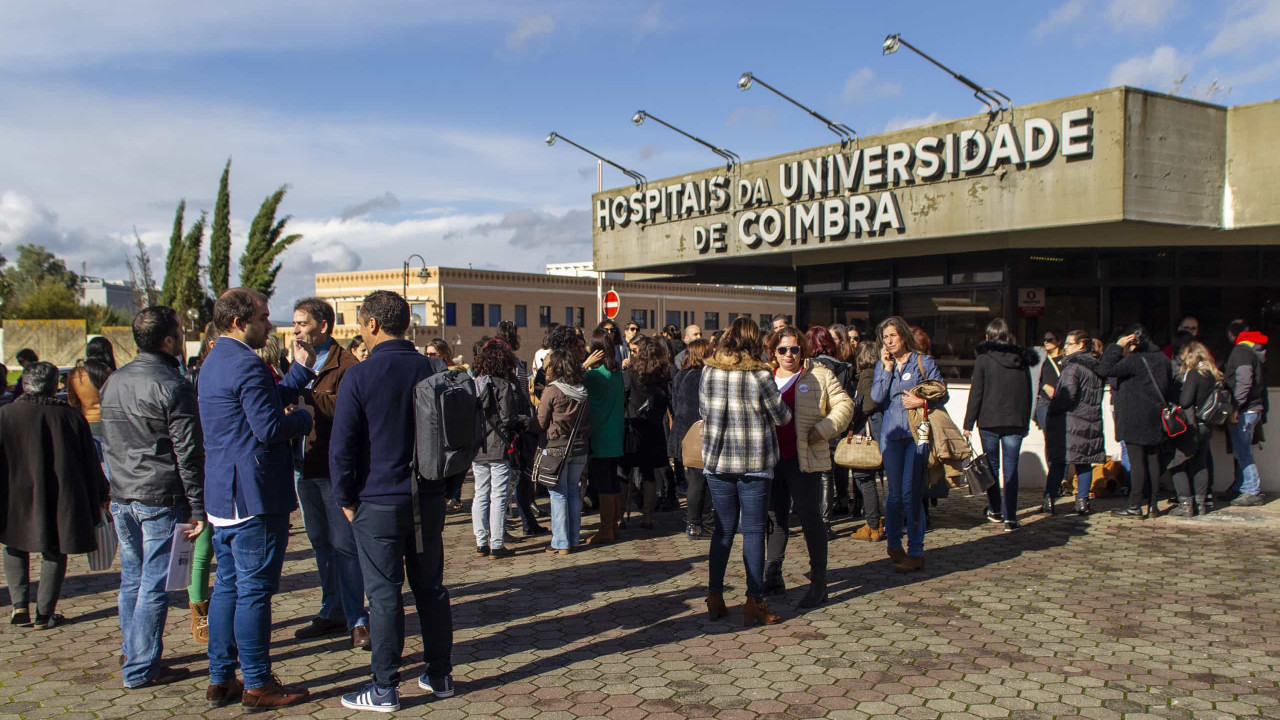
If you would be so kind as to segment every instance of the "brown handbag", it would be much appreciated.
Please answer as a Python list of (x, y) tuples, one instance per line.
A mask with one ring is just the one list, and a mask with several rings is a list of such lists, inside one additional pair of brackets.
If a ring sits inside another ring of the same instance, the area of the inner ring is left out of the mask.
[(682, 439), (681, 449), (684, 467), (689, 468), (703, 469), (704, 465), (702, 453), (702, 441), (704, 424), (702, 420), (698, 420), (691, 426)]
[(838, 443), (834, 455), (834, 462), (838, 465), (856, 470), (867, 471), (879, 469), (883, 465), (882, 455), (878, 444), (870, 435), (869, 426), (865, 434), (859, 435), (850, 430), (845, 438)]

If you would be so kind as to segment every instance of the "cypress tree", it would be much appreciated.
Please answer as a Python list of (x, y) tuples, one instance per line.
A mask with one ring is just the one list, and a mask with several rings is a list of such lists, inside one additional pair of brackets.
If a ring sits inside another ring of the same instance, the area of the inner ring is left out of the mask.
[(173, 306), (180, 314), (185, 324), (185, 314), (188, 309), (193, 308), (203, 311), (205, 295), (201, 279), (199, 260), (203, 242), (207, 215), (202, 211), (200, 218), (192, 225), (182, 243), (183, 248), (179, 275), (180, 279), (175, 290), (176, 295)]
[(229, 173), (232, 160), (228, 159), (221, 178), (215, 208), (210, 238), (209, 261), (210, 288), (215, 298), (225, 292), (229, 286), (230, 252), (231, 239), (230, 228)]
[(246, 248), (240, 259), (241, 271), (241, 286), (259, 291), (269, 298), (274, 294), (275, 280), (282, 266), (276, 260), (286, 248), (301, 238), (301, 234), (284, 235), (284, 229), (291, 217), (285, 216), (278, 221), (274, 218), (279, 205), (283, 200), (288, 188), (287, 184), (265, 199), (252, 223)]
[(173, 306), (181, 279), (179, 274), (184, 253), (183, 228), (185, 205), (185, 198), (178, 203), (175, 219), (165, 263), (165, 272), (159, 301), (161, 305)]

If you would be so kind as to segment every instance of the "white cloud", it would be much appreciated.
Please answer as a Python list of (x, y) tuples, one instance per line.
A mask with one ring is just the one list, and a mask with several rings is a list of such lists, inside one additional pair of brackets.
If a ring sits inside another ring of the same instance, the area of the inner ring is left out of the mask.
[(1131, 30), (1150, 31), (1164, 25), (1178, 9), (1178, 0), (1111, 0), (1105, 13), (1114, 31)]
[(877, 82), (877, 77), (874, 71), (867, 67), (863, 67), (854, 71), (847, 77), (843, 87), (842, 98), (845, 102), (865, 102), (875, 98), (883, 98), (900, 94), (902, 89), (901, 84)]
[(1032, 31), (1032, 35), (1037, 39), (1042, 39), (1072, 24), (1080, 18), (1087, 6), (1087, 0), (1068, 0), (1061, 5), (1057, 7), (1045, 18), (1038, 23)]
[[(11, 263), (17, 258), (16, 245), (31, 244), (43, 246), (66, 261), (69, 269), (81, 274), (83, 263), (88, 275), (105, 277), (115, 280), (127, 277), (125, 262), (133, 251), (131, 234), (127, 244), (123, 237), (95, 234), (83, 228), (69, 228), (62, 225), (58, 213), (27, 196), (13, 191), (0, 192), (0, 251)], [(162, 250), (153, 244), (150, 251)]]
[(1280, 39), (1280, 3), (1275, 0), (1245, 0), (1232, 3), (1226, 13), (1229, 19), (1210, 42), (1205, 51), (1207, 55), (1264, 53), (1273, 54)]
[(513, 29), (507, 34), (505, 43), (508, 50), (519, 51), (527, 49), (530, 43), (536, 39), (546, 36), (550, 36), (555, 30), (556, 26), (555, 20), (550, 14), (542, 13), (521, 18)]
[(1159, 47), (1148, 56), (1140, 56), (1128, 59), (1115, 66), (1111, 72), (1109, 82), (1110, 86), (1129, 85), (1166, 92), (1176, 81), (1190, 70), (1191, 60), (1180, 56), (1172, 46), (1165, 45)]
[(773, 127), (776, 123), (777, 118), (775, 108), (767, 106), (741, 106), (734, 109), (727, 118), (725, 123), (727, 127), (746, 126), (756, 129), (768, 129)]
[(401, 207), (399, 199), (389, 191), (383, 194), (355, 204), (344, 207), (342, 214), (342, 220), (348, 220), (382, 210), (395, 210)]
[(633, 35), (636, 43), (638, 44), (648, 37), (658, 32), (663, 26), (663, 19), (660, 6), (656, 4), (650, 6), (644, 13), (639, 16), (633, 28)]
[(885, 133), (916, 127), (934, 124), (939, 122), (944, 118), (936, 111), (922, 117), (896, 117), (889, 120), (884, 129)]

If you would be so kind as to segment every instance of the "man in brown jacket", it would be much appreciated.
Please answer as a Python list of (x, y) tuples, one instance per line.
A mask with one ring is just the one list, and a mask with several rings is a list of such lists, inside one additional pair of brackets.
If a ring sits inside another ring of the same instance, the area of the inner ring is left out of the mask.
[(321, 609), (311, 623), (295, 632), (295, 637), (302, 639), (316, 638), (345, 631), (350, 633), (353, 647), (370, 650), (368, 615), (365, 605), (363, 579), (351, 524), (332, 497), (329, 473), (329, 441), (339, 387), (346, 370), (357, 363), (356, 357), (331, 338), (336, 318), (333, 308), (324, 300), (312, 297), (300, 300), (295, 305), (293, 320), (295, 340), (313, 346), (316, 354), (313, 369), (318, 376), (304, 394), (306, 402), (314, 408), (314, 426), (303, 447), (301, 469), (296, 474), (296, 489), (307, 535), (315, 553), (322, 592)]

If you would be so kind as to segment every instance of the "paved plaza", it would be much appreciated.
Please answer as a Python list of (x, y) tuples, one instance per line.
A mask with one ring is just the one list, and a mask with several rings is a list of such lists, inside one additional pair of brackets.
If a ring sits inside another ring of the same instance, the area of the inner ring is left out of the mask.
[[(787, 564), (788, 594), (772, 603), (787, 619), (774, 627), (746, 629), (741, 625), (744, 579), (737, 549), (730, 567), (729, 618), (709, 623), (704, 612), (707, 543), (684, 538), (678, 513), (663, 514), (655, 531), (628, 530), (620, 544), (565, 556), (545, 555), (546, 540), (518, 542), (513, 559), (474, 558), (469, 515), (449, 516), (446, 578), (453, 595), (457, 697), (438, 701), (423, 694), (413, 680), (421, 669), (419, 641), (410, 639), (400, 714), (450, 720), (462, 718), (664, 720), (711, 717), (729, 720), (804, 718), (1177, 718), (1280, 717), (1280, 507), (1230, 509), (1201, 520), (1126, 521), (1101, 513), (1087, 517), (1026, 515), (1015, 534), (983, 521), (980, 500), (952, 497), (935, 509), (925, 572), (895, 575), (883, 547), (843, 537), (856, 525), (845, 523), (831, 546), (830, 603), (803, 613), (793, 606), (804, 590), (807, 559), (801, 537), (792, 537)], [(51, 718), (228, 718), (242, 714), (239, 705), (208, 711), (204, 701), (206, 659), (190, 637), (185, 595), (177, 593), (164, 644), (166, 657), (196, 674), (178, 684), (128, 693), (120, 687), (114, 572), (90, 573), (83, 556), (73, 558), (60, 609), (72, 622), (52, 631), (0, 628), (0, 720)], [(310, 688), (313, 701), (280, 713), (339, 719), (360, 714), (341, 707), (337, 696), (368, 680), (368, 657), (340, 637), (298, 642), (292, 635), (319, 606), (315, 567), (299, 516), (295, 515), (281, 593), (275, 601), (273, 654), (280, 679)]]

